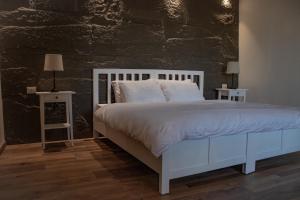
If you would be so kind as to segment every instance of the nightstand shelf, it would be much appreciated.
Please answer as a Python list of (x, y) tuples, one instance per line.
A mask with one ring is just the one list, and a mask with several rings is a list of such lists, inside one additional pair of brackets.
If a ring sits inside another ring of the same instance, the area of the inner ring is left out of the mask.
[[(71, 144), (73, 146), (73, 124), (72, 103), (72, 95), (76, 93), (72, 91), (60, 91), (58, 92), (39, 92), (35, 93), (40, 97), (40, 104), (41, 136), (41, 140), (43, 149), (45, 149), (46, 144), (50, 143), (61, 142), (62, 142), (62, 140), (58, 141), (54, 141), (48, 142), (47, 143), (45, 135), (47, 130), (60, 129), (67, 129), (67, 132), (68, 140)], [(66, 122), (62, 123), (58, 123), (46, 124), (45, 121), (45, 104), (48, 103), (65, 103), (66, 107)]]
[(71, 127), (71, 124), (69, 123), (58, 123), (56, 124), (45, 124), (44, 129), (47, 130), (58, 129), (62, 129)]
[(46, 144), (54, 144), (61, 143), (68, 142), (68, 140), (57, 140), (53, 141), (48, 141), (44, 143)]

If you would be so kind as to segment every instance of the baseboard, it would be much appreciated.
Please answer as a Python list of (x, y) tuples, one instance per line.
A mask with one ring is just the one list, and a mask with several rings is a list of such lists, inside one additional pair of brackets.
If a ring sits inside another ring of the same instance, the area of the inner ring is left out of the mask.
[(6, 146), (6, 143), (4, 143), (0, 145), (0, 156), (4, 150)]

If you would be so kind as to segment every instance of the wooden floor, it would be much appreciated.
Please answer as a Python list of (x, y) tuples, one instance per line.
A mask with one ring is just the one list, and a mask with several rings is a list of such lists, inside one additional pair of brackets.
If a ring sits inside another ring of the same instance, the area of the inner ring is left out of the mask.
[(221, 200), (234, 199), (243, 200), (248, 199), (277, 200), (300, 199), (300, 153), (292, 154), (259, 162), (256, 173), (247, 176), (240, 174), (240, 166), (229, 168), (171, 181), (171, 195), (160, 196), (158, 192), (158, 175), (122, 150), (106, 140), (96, 141), (88, 140), (86, 141), (77, 141), (74, 147), (66, 147), (62, 145), (49, 147), (46, 153), (42, 151), (40, 144), (16, 145), (8, 146), (0, 157), (0, 200), (10, 199), (14, 200), (39, 199), (81, 199), (86, 200), (91, 199), (108, 200), (144, 200), (148, 199), (177, 200)]

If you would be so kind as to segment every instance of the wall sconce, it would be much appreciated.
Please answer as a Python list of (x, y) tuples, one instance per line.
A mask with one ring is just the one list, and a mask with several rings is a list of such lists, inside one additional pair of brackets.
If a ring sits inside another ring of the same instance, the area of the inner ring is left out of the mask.
[(221, 5), (226, 8), (232, 8), (232, 4), (231, 0), (222, 0)]

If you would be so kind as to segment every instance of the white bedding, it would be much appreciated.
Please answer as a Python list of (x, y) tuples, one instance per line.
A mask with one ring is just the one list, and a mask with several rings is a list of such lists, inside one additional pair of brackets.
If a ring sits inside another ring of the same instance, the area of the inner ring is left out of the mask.
[(158, 158), (170, 145), (175, 144), (185, 139), (197, 139), (209, 136), (235, 134), (239, 133), (260, 132), (265, 132), (286, 129), (296, 129), (300, 128), (300, 109), (287, 107), (260, 104), (240, 103), (225, 101), (203, 101), (184, 103), (151, 103), (113, 104), (107, 105), (97, 110), (95, 114), (96, 118), (106, 123), (112, 128), (123, 132), (140, 141)]

